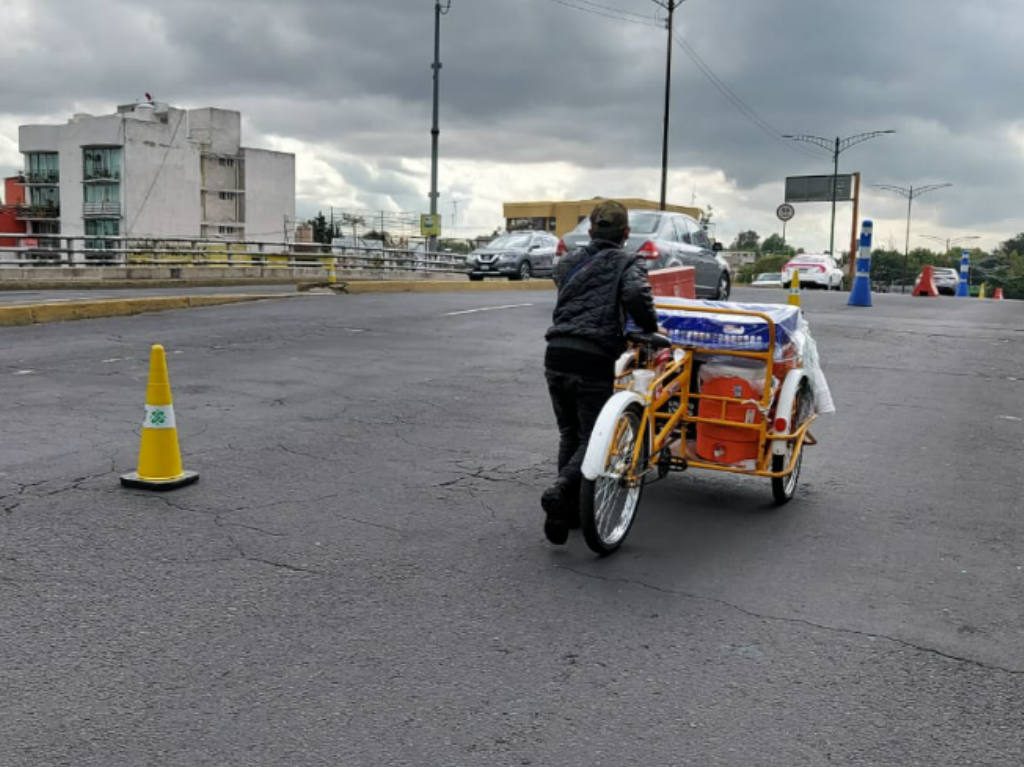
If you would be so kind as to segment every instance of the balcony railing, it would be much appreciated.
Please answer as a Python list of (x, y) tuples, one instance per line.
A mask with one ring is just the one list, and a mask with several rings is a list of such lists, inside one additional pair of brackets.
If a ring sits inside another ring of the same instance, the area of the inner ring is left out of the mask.
[(15, 207), (16, 217), (23, 220), (44, 219), (55, 219), (60, 217), (60, 209), (59, 205), (19, 205)]
[(47, 170), (27, 173), (25, 179), (26, 184), (33, 185), (53, 185), (59, 183), (59, 170)]
[(120, 171), (101, 167), (86, 168), (83, 173), (83, 181), (120, 181)]
[(120, 202), (110, 201), (101, 201), (97, 202), (83, 202), (83, 216), (89, 217), (91, 216), (116, 217), (120, 217), (121, 213)]

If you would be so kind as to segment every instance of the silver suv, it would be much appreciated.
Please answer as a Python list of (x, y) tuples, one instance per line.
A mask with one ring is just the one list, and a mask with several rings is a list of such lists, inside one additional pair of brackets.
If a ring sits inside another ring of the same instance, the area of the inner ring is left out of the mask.
[(513, 280), (523, 280), (535, 275), (550, 275), (553, 270), (553, 261), (558, 240), (555, 236), (547, 232), (540, 231), (521, 230), (502, 234), (487, 244), (474, 250), (467, 256), (466, 263), (469, 279), (476, 282), (487, 277), (507, 277)]
[[(648, 270), (681, 266), (692, 266), (695, 270), (695, 288), (698, 297), (727, 301), (731, 290), (731, 281), (728, 263), (716, 252), (722, 248), (718, 243), (712, 244), (706, 233), (697, 221), (686, 214), (657, 210), (636, 209), (628, 211), (631, 234), (623, 246), (623, 250), (636, 252), (643, 257)], [(573, 230), (565, 234), (559, 244), (557, 257), (588, 243), (590, 223), (585, 217)]]

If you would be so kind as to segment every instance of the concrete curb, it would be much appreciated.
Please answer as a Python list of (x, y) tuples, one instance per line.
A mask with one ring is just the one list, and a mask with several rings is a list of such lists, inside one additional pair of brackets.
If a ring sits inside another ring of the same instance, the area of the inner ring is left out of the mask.
[(63, 321), (132, 315), (142, 313), (270, 299), (292, 297), (288, 295), (212, 295), (148, 297), (125, 299), (88, 300), (24, 305), (0, 306), (0, 326), (16, 326)]

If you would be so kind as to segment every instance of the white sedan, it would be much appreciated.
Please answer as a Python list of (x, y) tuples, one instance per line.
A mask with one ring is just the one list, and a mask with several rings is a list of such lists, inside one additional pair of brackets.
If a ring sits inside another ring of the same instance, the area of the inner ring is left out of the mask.
[(755, 278), (751, 283), (751, 287), (772, 287), (779, 288), (783, 287), (782, 275), (776, 271), (775, 273), (763, 273), (757, 274)]
[(800, 287), (814, 287), (835, 290), (841, 289), (844, 276), (843, 270), (839, 268), (833, 258), (827, 254), (800, 254), (789, 261), (782, 267), (782, 280), (784, 285), (790, 285), (794, 269), (799, 273)]

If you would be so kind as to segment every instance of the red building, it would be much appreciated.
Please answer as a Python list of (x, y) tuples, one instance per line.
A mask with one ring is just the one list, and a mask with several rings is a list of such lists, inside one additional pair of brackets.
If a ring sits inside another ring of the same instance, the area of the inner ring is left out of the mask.
[[(17, 207), (25, 205), (25, 189), (23, 176), (5, 177), (3, 201), (0, 205), (0, 235), (24, 233), (27, 231), (25, 221), (19, 219), (17, 215)], [(17, 238), (0, 236), (0, 247), (16, 247), (21, 244)]]

